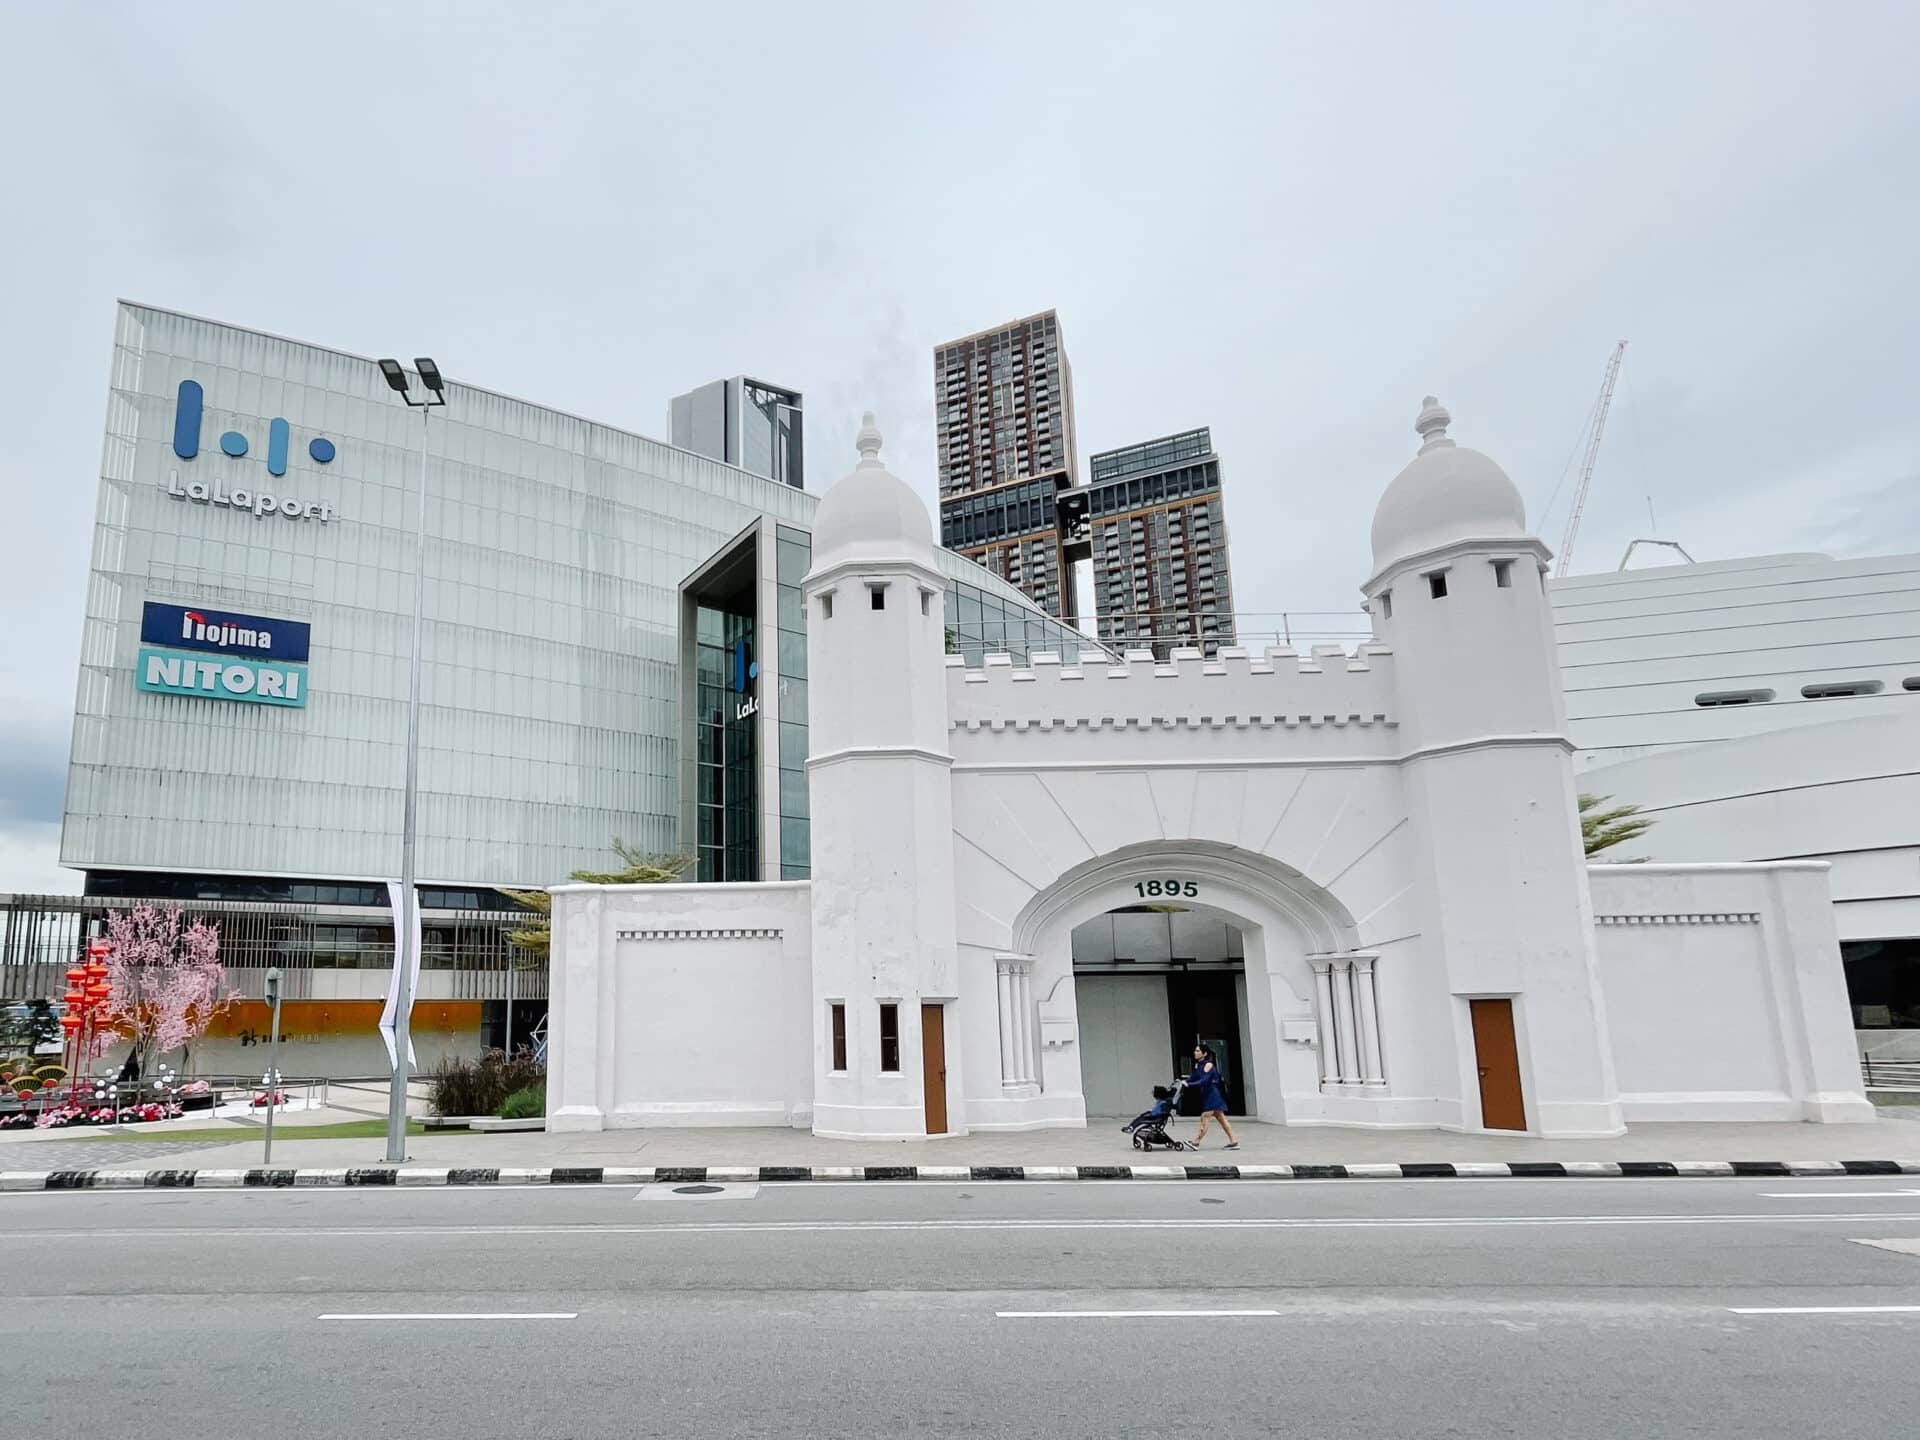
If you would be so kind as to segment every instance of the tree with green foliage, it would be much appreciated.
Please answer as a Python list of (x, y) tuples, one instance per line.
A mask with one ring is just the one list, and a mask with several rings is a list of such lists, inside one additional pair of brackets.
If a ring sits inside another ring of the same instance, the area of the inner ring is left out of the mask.
[[(655, 855), (640, 851), (616, 835), (610, 847), (623, 863), (623, 868), (613, 872), (572, 871), (570, 879), (577, 883), (618, 885), (669, 883), (680, 879), (693, 862), (690, 855)], [(545, 890), (523, 891), (502, 888), (502, 892), (531, 913), (526, 923), (507, 933), (508, 942), (526, 957), (521, 968), (535, 968), (549, 959), (551, 939), (551, 896)]]
[(1611, 797), (1580, 794), (1578, 800), (1585, 855), (1591, 857), (1637, 837), (1652, 827), (1654, 820), (1640, 815), (1640, 807), (1630, 804), (1603, 809)]

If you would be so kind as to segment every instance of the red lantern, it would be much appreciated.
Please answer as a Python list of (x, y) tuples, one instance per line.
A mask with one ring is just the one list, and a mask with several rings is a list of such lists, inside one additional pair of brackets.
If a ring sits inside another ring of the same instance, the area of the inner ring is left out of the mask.
[(84, 1023), (81, 1017), (77, 1015), (66, 1015), (59, 1018), (62, 1028), (71, 1032), (77, 1030)]

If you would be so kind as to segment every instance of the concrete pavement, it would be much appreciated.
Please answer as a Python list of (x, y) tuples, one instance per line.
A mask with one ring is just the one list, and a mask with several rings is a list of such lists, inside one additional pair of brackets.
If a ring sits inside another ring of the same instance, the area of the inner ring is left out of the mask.
[[(559, 1166), (1067, 1166), (1141, 1163), (1354, 1164), (1503, 1161), (1671, 1161), (1884, 1159), (1920, 1163), (1920, 1107), (1908, 1107), (1863, 1124), (1652, 1124), (1633, 1126), (1625, 1136), (1591, 1140), (1546, 1140), (1515, 1135), (1275, 1126), (1236, 1120), (1242, 1148), (1227, 1153), (1214, 1135), (1200, 1155), (1135, 1152), (1115, 1122), (1095, 1121), (1086, 1128), (987, 1134), (914, 1142), (883, 1143), (821, 1139), (804, 1130), (743, 1128), (621, 1130), (592, 1133), (434, 1133), (409, 1139), (410, 1164), (427, 1167), (545, 1168)], [(178, 1145), (167, 1141), (164, 1126), (128, 1137), (15, 1139), (0, 1146), (0, 1170), (109, 1169), (146, 1160), (174, 1169), (227, 1169), (259, 1165), (260, 1132), (243, 1130), (235, 1143)], [(341, 1168), (384, 1163), (382, 1139), (299, 1139), (292, 1128), (276, 1138), (276, 1165), (304, 1168)], [(1177, 1133), (1191, 1136), (1196, 1121), (1181, 1121)]]
[[(10, 1422), (30, 1434), (83, 1420), (85, 1433), (130, 1433), (163, 1424), (209, 1438), (288, 1429), (309, 1436), (993, 1435), (1447, 1435), (1884, 1437), (1909, 1427), (1920, 1326), (1920, 1256), (1857, 1242), (1920, 1238), (1920, 1186), (1896, 1180), (1353, 1182), (1336, 1186), (942, 1185), (746, 1186), (688, 1195), (675, 1186), (448, 1190), (0, 1195), (0, 1369)], [(1827, 1314), (1737, 1314), (1809, 1306)]]

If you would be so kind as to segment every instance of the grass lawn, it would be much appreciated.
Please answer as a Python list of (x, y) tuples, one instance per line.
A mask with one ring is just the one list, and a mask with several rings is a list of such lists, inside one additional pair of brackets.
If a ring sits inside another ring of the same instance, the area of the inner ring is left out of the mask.
[[(312, 1139), (367, 1139), (384, 1137), (387, 1133), (387, 1121), (367, 1118), (366, 1120), (310, 1125), (275, 1123), (275, 1143)], [(253, 1142), (264, 1137), (264, 1122), (233, 1127), (143, 1130), (139, 1138), (220, 1142)], [(58, 1131), (40, 1132), (45, 1136), (67, 1139), (125, 1140), (129, 1137), (103, 1125)], [(430, 1133), (419, 1121), (410, 1119), (407, 1128), (408, 1135), (424, 1135)]]
[(1920, 1106), (1920, 1092), (1876, 1092), (1868, 1094), (1871, 1102), (1878, 1106)]

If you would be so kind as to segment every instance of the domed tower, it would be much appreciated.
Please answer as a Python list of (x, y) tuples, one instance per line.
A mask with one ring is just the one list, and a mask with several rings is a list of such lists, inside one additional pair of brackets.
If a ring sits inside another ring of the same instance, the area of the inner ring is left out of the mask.
[(1423, 995), (1452, 1010), (1455, 1062), (1428, 1079), (1442, 1096), (1457, 1088), (1463, 1125), (1569, 1135), (1620, 1133), (1622, 1123), (1594, 956), (1591, 909), (1546, 577), (1549, 551), (1527, 528), (1523, 498), (1498, 463), (1448, 438), (1449, 413), (1429, 396), (1416, 422), (1422, 448), (1382, 495), (1372, 526), (1374, 573), (1364, 588), (1378, 636), (1393, 650), (1403, 783), (1416, 861)]
[(814, 1130), (820, 1134), (862, 1138), (910, 1138), (962, 1132), (957, 1029), (945, 1022), (957, 999), (952, 816), (945, 669), (944, 585), (927, 508), (880, 460), (881, 437), (869, 412), (856, 440), (861, 460), (822, 498), (813, 523), (811, 570), (806, 578), (815, 1062)]

